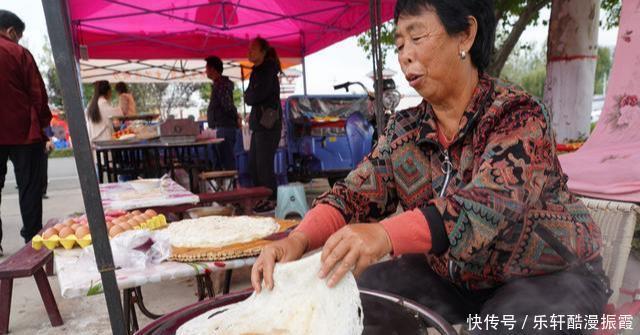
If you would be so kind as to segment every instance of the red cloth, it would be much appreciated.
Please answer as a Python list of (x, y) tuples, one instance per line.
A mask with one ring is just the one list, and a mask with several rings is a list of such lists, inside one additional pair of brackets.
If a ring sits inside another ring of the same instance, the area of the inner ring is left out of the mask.
[(41, 142), (46, 140), (43, 129), (48, 126), (52, 116), (48, 106), (48, 98), (44, 84), (34, 59), (29, 51), (8, 38), (0, 35), (0, 73), (3, 77), (0, 81), (0, 124), (2, 128), (0, 132), (0, 145), (21, 145)]
[[(419, 209), (414, 209), (384, 220), (380, 222), (389, 236), (392, 244), (394, 254), (398, 255), (410, 253), (425, 253), (431, 250), (431, 233), (426, 219)], [(302, 221), (295, 231), (304, 233), (308, 239), (308, 243), (307, 250), (313, 250), (322, 247), (328, 238), (334, 233), (346, 225), (345, 220), (340, 211), (330, 205), (324, 204), (319, 204), (307, 213)]]
[(295, 230), (304, 233), (308, 239), (308, 243), (307, 250), (313, 250), (322, 247), (326, 241), (330, 236), (341, 228), (346, 225), (346, 222), (340, 211), (330, 205), (324, 204), (319, 204), (309, 211)]
[(394, 255), (398, 255), (416, 253), (426, 253), (430, 251), (432, 246), (431, 234), (428, 222), (420, 209), (412, 209), (386, 219), (380, 222), (385, 229), (391, 241)]

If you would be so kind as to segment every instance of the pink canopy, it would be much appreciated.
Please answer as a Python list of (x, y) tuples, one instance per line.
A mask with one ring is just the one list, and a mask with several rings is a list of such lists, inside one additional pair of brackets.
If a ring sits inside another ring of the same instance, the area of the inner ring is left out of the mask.
[[(74, 41), (80, 56), (86, 59), (199, 59), (214, 54), (224, 59), (242, 59), (246, 57), (249, 40), (257, 36), (267, 39), (283, 58), (299, 59), (351, 36), (361, 33), (370, 27), (369, 0), (154, 0), (68, 0), (70, 15), (74, 31)], [(382, 6), (381, 15), (382, 23), (392, 18), (395, 0), (381, 0)]]

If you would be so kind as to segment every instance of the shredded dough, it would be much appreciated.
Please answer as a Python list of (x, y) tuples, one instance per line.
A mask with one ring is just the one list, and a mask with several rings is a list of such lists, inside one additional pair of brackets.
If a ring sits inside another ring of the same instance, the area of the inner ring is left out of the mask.
[(244, 301), (207, 312), (186, 323), (178, 329), (176, 335), (276, 335), (361, 335), (363, 330), (362, 307), (359, 292), (354, 278), (350, 271), (333, 289), (328, 287), (325, 280), (319, 279), (317, 275), (320, 268), (320, 252), (292, 263), (276, 264), (274, 272), (274, 290), (265, 289), (259, 294), (254, 293)]
[(233, 244), (254, 241), (268, 236), (278, 231), (279, 227), (278, 223), (272, 218), (266, 217), (259, 217), (239, 216), (235, 217), (221, 216), (209, 216), (201, 218), (185, 220), (177, 222), (171, 223), (168, 229), (171, 245), (175, 247), (188, 248), (218, 248)]

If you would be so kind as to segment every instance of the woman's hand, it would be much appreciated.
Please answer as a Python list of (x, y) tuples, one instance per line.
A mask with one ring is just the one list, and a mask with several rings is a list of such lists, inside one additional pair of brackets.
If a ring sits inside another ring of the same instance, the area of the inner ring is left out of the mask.
[(336, 268), (328, 282), (328, 286), (332, 287), (336, 285), (348, 271), (353, 270), (354, 275), (357, 276), (365, 269), (392, 251), (392, 244), (386, 231), (381, 224), (351, 224), (344, 227), (330, 237), (325, 244), (323, 248), (321, 258), (322, 266), (319, 274), (320, 278), (324, 278)]
[(259, 294), (262, 288), (260, 284), (263, 278), (266, 288), (272, 290), (274, 286), (273, 279), (273, 275), (274, 267), (276, 262), (287, 262), (299, 259), (305, 253), (308, 243), (308, 239), (304, 233), (294, 231), (287, 237), (281, 240), (273, 242), (265, 246), (259, 256), (252, 268), (251, 275), (251, 280), (254, 290)]

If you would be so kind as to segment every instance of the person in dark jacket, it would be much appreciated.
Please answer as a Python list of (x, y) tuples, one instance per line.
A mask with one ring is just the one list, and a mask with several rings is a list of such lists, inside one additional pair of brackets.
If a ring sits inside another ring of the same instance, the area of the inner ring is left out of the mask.
[[(600, 231), (583, 203), (567, 189), (567, 179), (558, 161), (550, 113), (541, 102), (522, 90), (492, 77), (484, 72), (489, 62), (495, 34), (494, 6), (492, 0), (398, 0), (395, 11), (395, 40), (400, 66), (408, 82), (424, 99), (420, 105), (393, 114), (375, 148), (345, 180), (317, 199), (298, 227), (286, 238), (265, 246), (251, 271), (254, 289), (272, 288), (274, 263), (299, 259), (304, 252), (322, 247), (320, 278), (325, 278), (332, 287), (350, 270), (358, 277), (358, 286), (393, 293), (413, 300), (435, 311), (452, 323), (464, 322), (471, 334), (586, 334), (584, 319), (601, 316), (610, 293), (608, 281), (603, 271), (601, 255), (602, 243)], [(369, 317), (382, 325), (389, 319), (375, 310)], [(564, 326), (547, 327), (553, 317), (563, 317)], [(396, 256), (389, 261), (378, 263), (381, 258), (390, 254)], [(546, 327), (537, 321), (545, 317)], [(499, 320), (495, 329), (491, 320)]]
[[(0, 73), (3, 77), (0, 81), (0, 123), (3, 127), (0, 137), (0, 192), (4, 185), (8, 160), (12, 160), (19, 189), (19, 201), (23, 227), (20, 232), (26, 244), (42, 227), (42, 157), (47, 139), (43, 130), (48, 127), (52, 116), (48, 106), (48, 98), (45, 86), (34, 59), (30, 52), (18, 43), (25, 29), (25, 23), (13, 13), (5, 10), (0, 10)], [(2, 238), (1, 225), (0, 220), (0, 243)]]
[(255, 186), (265, 186), (271, 188), (273, 192), (271, 200), (259, 204), (255, 209), (259, 211), (265, 211), (272, 210), (275, 206), (275, 199), (277, 190), (276, 179), (274, 171), (274, 156), (280, 140), (282, 126), (281, 121), (280, 88), (278, 75), (281, 71), (281, 65), (275, 49), (263, 38), (258, 37), (251, 41), (248, 58), (254, 65), (250, 77), (249, 85), (244, 95), (245, 103), (252, 107), (249, 119), (249, 127), (252, 132), (249, 156), (249, 167), (253, 182)]
[(216, 137), (225, 139), (218, 146), (218, 158), (222, 169), (229, 170), (236, 170), (234, 149), (235, 145), (238, 126), (238, 113), (233, 98), (234, 84), (227, 76), (223, 76), (223, 64), (220, 58), (215, 56), (206, 57), (206, 71), (207, 77), (213, 81), (210, 100), (207, 112), (208, 127), (212, 129), (216, 129)]

